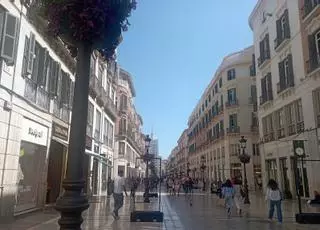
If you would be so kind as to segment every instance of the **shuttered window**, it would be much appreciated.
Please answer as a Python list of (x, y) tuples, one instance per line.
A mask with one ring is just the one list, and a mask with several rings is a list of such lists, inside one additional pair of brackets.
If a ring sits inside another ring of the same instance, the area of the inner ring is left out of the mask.
[(27, 74), (28, 57), (29, 47), (29, 39), (26, 35), (25, 40), (24, 52), (23, 56), (22, 71), (22, 76), (26, 76)]
[(30, 35), (29, 43), (28, 58), (27, 72), (31, 74), (33, 71), (35, 55), (35, 48), (36, 44), (35, 40), (35, 36), (32, 32)]
[(66, 73), (63, 71), (61, 71), (61, 103), (65, 105), (69, 105), (70, 99), (70, 86), (71, 82), (70, 75)]
[(15, 60), (16, 53), (17, 47), (17, 43), (19, 27), (19, 23), (18, 18), (17, 18), (9, 13), (8, 12), (4, 12), (1, 17), (3, 18), (3, 31), (1, 39), (1, 57), (5, 59), (6, 60), (8, 64), (13, 64)]

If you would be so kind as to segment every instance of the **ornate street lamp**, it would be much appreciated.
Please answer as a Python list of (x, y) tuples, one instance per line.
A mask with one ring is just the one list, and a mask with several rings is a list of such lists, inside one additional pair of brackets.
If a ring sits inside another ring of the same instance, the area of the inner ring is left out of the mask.
[(250, 161), (250, 155), (247, 154), (245, 150), (246, 148), (247, 139), (244, 138), (244, 136), (241, 136), (241, 139), (239, 140), (240, 144), (240, 148), (242, 149), (242, 154), (239, 154), (239, 158), (241, 162), (242, 164), (243, 162), (244, 178), (244, 191), (245, 195), (244, 202), (246, 204), (250, 204), (249, 196), (248, 191), (248, 184), (246, 170), (246, 163), (247, 165)]
[(150, 202), (149, 195), (149, 185), (150, 187), (149, 180), (149, 162), (152, 158), (151, 154), (149, 154), (149, 151), (151, 139), (148, 134), (147, 136), (146, 134), (145, 141), (145, 148), (146, 152), (143, 158), (146, 164), (146, 171), (145, 186), (144, 201), (145, 203), (149, 203)]
[(205, 161), (205, 156), (201, 156), (201, 167), (200, 167), (202, 175), (203, 185), (203, 190), (204, 192), (206, 188), (205, 187), (205, 179), (204, 172), (206, 168)]

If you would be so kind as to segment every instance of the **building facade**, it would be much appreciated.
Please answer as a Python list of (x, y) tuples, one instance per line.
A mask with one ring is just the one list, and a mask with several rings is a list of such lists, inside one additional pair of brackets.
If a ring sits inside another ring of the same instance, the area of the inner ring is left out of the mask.
[[(258, 117), (259, 121), (260, 149), (262, 159), (262, 172), (264, 184), (270, 179), (276, 179), (287, 197), (293, 197), (296, 193), (296, 178), (298, 178), (300, 186), (300, 192), (303, 197), (312, 197), (312, 191), (319, 188), (319, 178), (314, 175), (320, 174), (315, 164), (306, 160), (319, 160), (318, 129), (317, 108), (319, 108), (319, 89), (320, 83), (317, 72), (319, 60), (317, 48), (318, 42), (317, 37), (319, 10), (319, 5), (318, 1), (259, 0), (249, 18), (249, 23), (253, 32), (255, 49), (257, 76), (257, 94), (259, 98)], [(305, 165), (296, 161), (298, 155), (306, 159)], [(296, 147), (299, 142), (299, 148)]]
[[(47, 30), (43, 26), (38, 16), (32, 13), (29, 1), (0, 1), (0, 41), (0, 137), (0, 217), (6, 218), (42, 208), (47, 203), (54, 203), (56, 199), (62, 192), (62, 181), (65, 177), (74, 86), (76, 62), (62, 41), (46, 35)], [(118, 121), (118, 111), (116, 106), (119, 75), (119, 69), (116, 61), (107, 62), (94, 51), (91, 58), (91, 67), (88, 103), (87, 137), (85, 154), (78, 157), (83, 157), (84, 169), (83, 175), (86, 180), (85, 192), (89, 195), (107, 195), (107, 179), (113, 177), (115, 165), (115, 128)], [(140, 116), (135, 116), (136, 127), (143, 123)], [(138, 131), (139, 141), (139, 146), (143, 145), (143, 135)]]
[(144, 177), (145, 169), (145, 164), (141, 158), (144, 153), (144, 135), (142, 135), (142, 128), (143, 122), (141, 117), (136, 111), (133, 100), (136, 95), (131, 75), (126, 71), (120, 67), (119, 76), (117, 92), (118, 98), (118, 114), (116, 130), (116, 146), (117, 150), (116, 152), (117, 156), (115, 156), (114, 161), (115, 163), (114, 172), (116, 176), (120, 171), (124, 172), (125, 177)]
[(242, 135), (247, 139), (246, 153), (251, 154), (251, 160), (247, 167), (247, 173), (250, 190), (256, 188), (261, 173), (260, 164), (260, 158), (258, 148), (258, 130), (256, 98), (256, 85), (255, 70), (253, 62), (254, 58), (254, 48), (250, 47), (243, 50), (225, 57), (192, 113), (188, 122), (188, 136), (190, 172), (193, 177), (198, 178), (204, 178), (210, 181), (223, 181), (227, 179), (236, 177), (243, 178), (243, 168), (239, 158), (240, 150), (239, 141)]

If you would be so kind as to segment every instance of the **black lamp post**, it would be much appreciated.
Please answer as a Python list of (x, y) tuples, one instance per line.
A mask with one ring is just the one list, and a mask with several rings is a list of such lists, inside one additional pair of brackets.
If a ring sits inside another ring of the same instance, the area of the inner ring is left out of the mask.
[(244, 204), (250, 204), (249, 196), (248, 191), (248, 184), (246, 170), (246, 163), (247, 165), (250, 161), (250, 155), (247, 154), (245, 150), (246, 149), (246, 145), (247, 139), (244, 138), (244, 136), (241, 136), (240, 142), (240, 146), (242, 150), (242, 155), (240, 152), (239, 157), (239, 158), (242, 164), (243, 162), (244, 177), (244, 194), (245, 192)]
[(149, 150), (151, 139), (149, 136), (150, 135), (146, 135), (145, 140), (145, 146), (146, 152), (144, 156), (144, 160), (146, 164), (146, 173), (145, 184), (144, 201), (145, 203), (149, 203), (150, 202), (149, 195), (149, 162), (151, 159), (151, 155), (149, 154)]
[(190, 168), (190, 164), (191, 163), (187, 162), (187, 175), (189, 178)]
[(203, 185), (203, 190), (204, 192), (206, 188), (205, 187), (205, 177), (204, 172), (206, 168), (205, 161), (205, 157), (203, 156), (201, 156), (201, 167), (200, 167), (202, 175)]

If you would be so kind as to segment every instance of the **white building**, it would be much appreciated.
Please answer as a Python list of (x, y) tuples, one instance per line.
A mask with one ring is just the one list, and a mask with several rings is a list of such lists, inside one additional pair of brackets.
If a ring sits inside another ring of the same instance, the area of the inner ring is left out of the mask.
[[(36, 19), (30, 20), (34, 15), (28, 13), (29, 6), (20, 5), (20, 1), (0, 1), (0, 25), (3, 30), (0, 36), (1, 40), (0, 51), (0, 187), (0, 216), (5, 218), (42, 208), (46, 202), (53, 203), (62, 191), (62, 181), (65, 176), (71, 112), (73, 97), (75, 62), (62, 42), (49, 36), (43, 36), (46, 30), (39, 24), (35, 27)], [(104, 170), (101, 164), (106, 165), (107, 159), (112, 159), (113, 153), (113, 127), (116, 113), (110, 110), (115, 102), (115, 92), (112, 88), (113, 83), (108, 85), (108, 79), (113, 79), (112, 75), (106, 74), (107, 65), (96, 60), (93, 74), (91, 79), (90, 90), (96, 93), (101, 93), (89, 98), (89, 105), (88, 132), (88, 136), (94, 139), (88, 138), (89, 153), (99, 159), (100, 164), (96, 165), (92, 157), (83, 156), (87, 165), (85, 169), (88, 181), (88, 192), (96, 194), (105, 194), (105, 187), (103, 183), (105, 177)], [(94, 151), (97, 142), (102, 142), (100, 151)], [(108, 124), (108, 131), (100, 129), (103, 124)], [(104, 140), (106, 136), (108, 143)], [(35, 24), (30, 23), (32, 20)]]
[(133, 100), (135, 96), (135, 90), (131, 75), (128, 72), (121, 68), (119, 72), (118, 87), (117, 86), (118, 104), (118, 113), (116, 129), (116, 154), (114, 158), (114, 174), (117, 175), (120, 171), (124, 172), (124, 177), (144, 177), (145, 171), (145, 165), (141, 157), (144, 152), (144, 135), (142, 135), (142, 127), (143, 123), (142, 118), (136, 111)]
[[(296, 195), (295, 172), (300, 182), (301, 196), (308, 197), (312, 196), (312, 191), (320, 188), (319, 170), (320, 162), (317, 167), (315, 163), (307, 162), (302, 166), (299, 161), (295, 166), (295, 158), (301, 151), (295, 152), (294, 141), (302, 141), (301, 147), (306, 155), (306, 160), (320, 160), (318, 141), (318, 135), (316, 113), (314, 105), (320, 105), (315, 93), (320, 86), (318, 75), (313, 75), (305, 69), (304, 51), (300, 21), (301, 14), (308, 11), (302, 11), (299, 5), (303, 1), (293, 0), (259, 0), (249, 18), (249, 24), (253, 31), (257, 74), (257, 94), (260, 99), (258, 112), (260, 140), (260, 150), (262, 158), (262, 171), (264, 186), (270, 178), (278, 181), (282, 189), (288, 197)], [(319, 3), (312, 4), (307, 9), (316, 7)], [(313, 22), (312, 29), (319, 28), (319, 22), (316, 27)], [(311, 41), (317, 41), (315, 37), (311, 37)], [(305, 48), (309, 50), (307, 42)]]
[(252, 46), (243, 50), (231, 54), (225, 57), (220, 65), (189, 118), (188, 125), (188, 139), (189, 151), (190, 175), (197, 178), (204, 178), (210, 181), (224, 181), (231, 178), (238, 177), (244, 178), (244, 173), (242, 164), (239, 159), (240, 149), (239, 142), (242, 136), (247, 139), (246, 152), (251, 156), (251, 160), (247, 167), (247, 172), (249, 187), (251, 189), (258, 188), (257, 183), (261, 175), (260, 160), (258, 148), (258, 139), (257, 135), (258, 131), (256, 108), (256, 82), (254, 65), (252, 62), (254, 59), (254, 48)]

